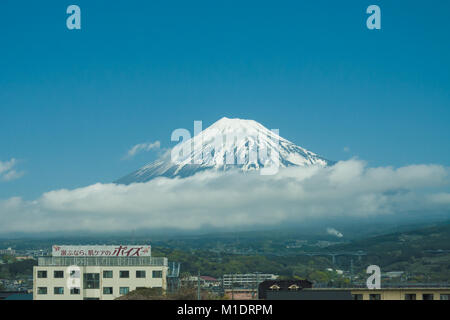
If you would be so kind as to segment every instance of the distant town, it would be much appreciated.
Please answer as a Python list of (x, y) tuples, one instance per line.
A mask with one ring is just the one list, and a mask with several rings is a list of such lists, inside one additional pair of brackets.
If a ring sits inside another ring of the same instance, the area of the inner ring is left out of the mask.
[[(339, 241), (295, 238), (299, 235), (285, 233), (283, 241), (252, 233), (251, 236), (243, 234), (165, 239), (135, 239), (131, 242), (121, 239), (107, 241), (103, 239), (1, 240), (0, 244), (7, 245), (0, 248), (0, 299), (109, 299), (219, 299), (233, 300), (330, 298), (349, 299), (422, 299), (445, 300), (449, 298), (450, 290), (448, 265), (450, 260), (449, 236), (450, 225), (437, 226), (350, 241)], [(372, 291), (367, 288), (367, 266), (373, 264), (381, 267), (381, 289)], [(67, 282), (77, 280), (78, 287), (67, 287)]]

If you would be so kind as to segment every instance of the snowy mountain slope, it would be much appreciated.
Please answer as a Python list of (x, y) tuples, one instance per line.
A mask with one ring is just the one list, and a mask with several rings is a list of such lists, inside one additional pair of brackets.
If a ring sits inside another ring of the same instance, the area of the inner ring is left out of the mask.
[(312, 152), (298, 146), (275, 133), (253, 120), (222, 118), (196, 136), (177, 145), (163, 157), (116, 181), (120, 184), (128, 184), (136, 182), (145, 182), (159, 176), (170, 177), (186, 177), (203, 170), (226, 170), (237, 168), (243, 171), (258, 170), (276, 165), (280, 167), (317, 165), (322, 166), (333, 165), (332, 161), (327, 160)]

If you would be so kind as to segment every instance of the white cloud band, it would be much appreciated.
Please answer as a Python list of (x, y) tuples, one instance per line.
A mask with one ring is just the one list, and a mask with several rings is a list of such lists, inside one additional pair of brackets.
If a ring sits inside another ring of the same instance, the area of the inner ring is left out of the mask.
[(29, 232), (75, 230), (92, 231), (116, 231), (140, 228), (164, 228), (197, 229), (205, 225), (217, 227), (270, 226), (290, 222), (296, 223), (313, 218), (374, 216), (379, 215), (400, 215), (419, 210), (425, 214), (437, 212), (450, 214), (449, 168), (437, 165), (417, 165), (402, 167), (397, 169), (390, 167), (368, 168), (364, 162), (356, 160), (341, 161), (332, 167), (287, 168), (272, 176), (262, 176), (255, 174), (203, 172), (191, 177), (180, 179), (157, 178), (148, 182), (128, 185), (98, 184), (72, 190), (57, 190), (46, 193), (33, 202), (15, 198), (0, 201), (0, 233), (22, 231)]

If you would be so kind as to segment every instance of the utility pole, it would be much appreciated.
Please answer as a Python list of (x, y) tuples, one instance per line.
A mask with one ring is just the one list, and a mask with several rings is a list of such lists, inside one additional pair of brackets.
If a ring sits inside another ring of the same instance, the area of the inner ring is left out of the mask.
[(224, 275), (222, 275), (221, 283), (222, 289), (222, 295), (225, 296), (225, 292), (224, 279)]
[(352, 284), (353, 278), (353, 270), (354, 272), (353, 264), (353, 260), (351, 257), (350, 264), (350, 284)]

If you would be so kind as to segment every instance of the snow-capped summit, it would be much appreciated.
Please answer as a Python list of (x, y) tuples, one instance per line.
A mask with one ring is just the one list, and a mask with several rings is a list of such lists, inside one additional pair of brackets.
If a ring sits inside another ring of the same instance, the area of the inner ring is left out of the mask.
[(115, 183), (127, 184), (138, 182), (145, 182), (159, 176), (170, 177), (186, 177), (203, 170), (226, 170), (234, 168), (244, 171), (267, 169), (275, 166), (281, 168), (292, 166), (309, 166), (313, 165), (326, 166), (333, 163), (279, 136), (277, 132), (269, 130), (255, 120), (233, 119), (224, 117), (193, 137), (176, 145), (172, 150), (163, 157), (120, 179)]

